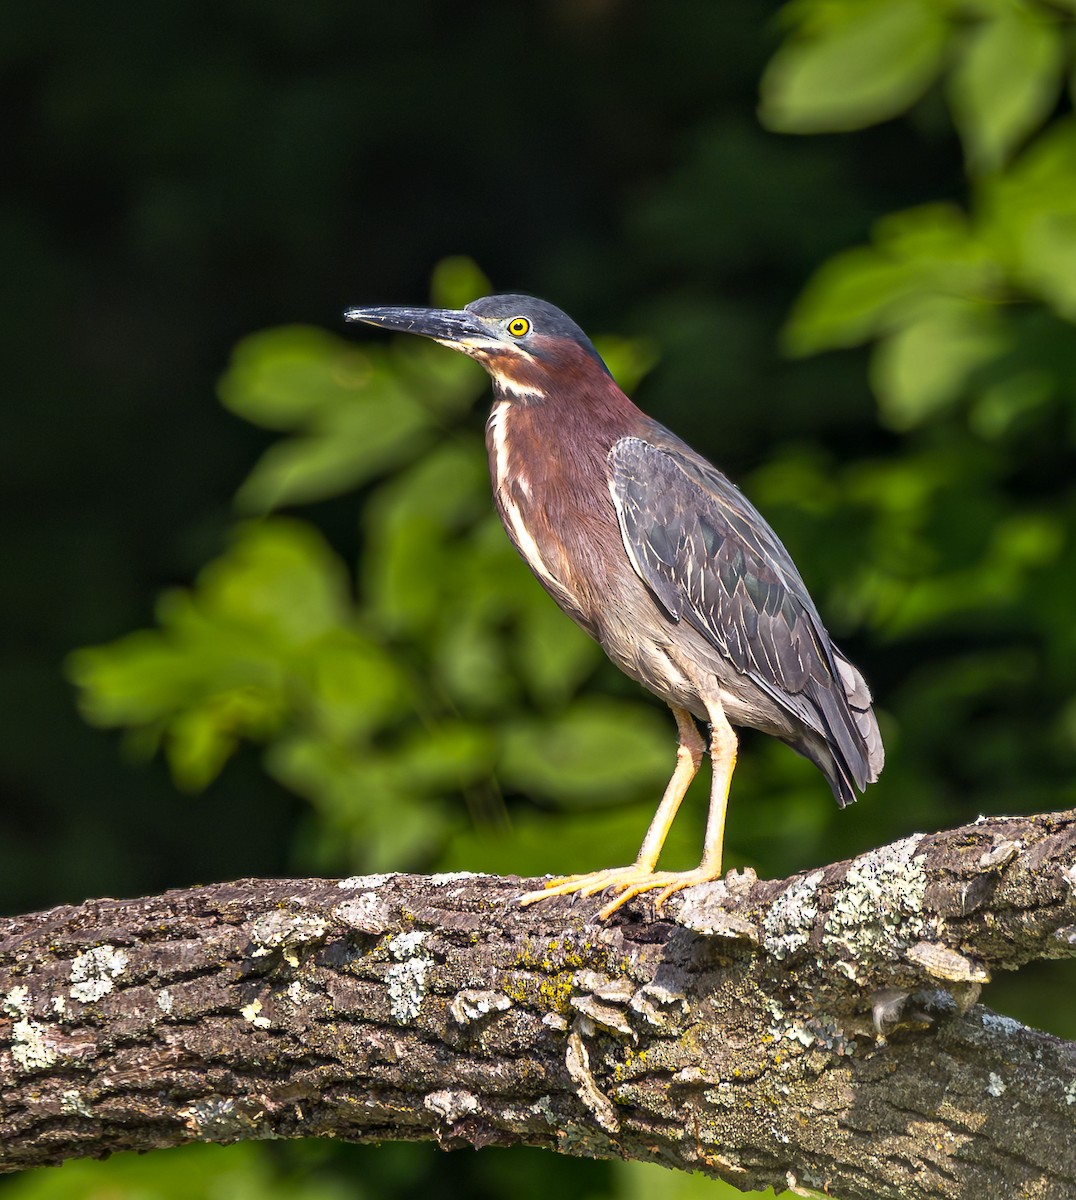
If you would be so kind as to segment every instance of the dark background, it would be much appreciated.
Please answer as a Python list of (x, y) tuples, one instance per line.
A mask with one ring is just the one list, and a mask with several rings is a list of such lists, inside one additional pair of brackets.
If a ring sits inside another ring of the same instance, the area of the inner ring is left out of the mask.
[[(111, 737), (82, 723), (62, 668), (69, 651), (151, 624), (157, 591), (189, 580), (221, 547), (237, 485), (272, 438), (222, 410), (213, 393), (234, 342), (262, 328), (302, 322), (339, 331), (347, 304), (425, 302), (431, 270), (447, 254), (471, 255), (500, 290), (539, 294), (569, 311), (588, 331), (650, 338), (660, 357), (637, 394), (641, 403), (743, 483), (772, 517), (849, 654), (865, 669), (878, 698), (891, 759), (884, 780), (848, 813), (826, 812), (817, 862), (987, 813), (1071, 805), (1074, 719), (1062, 720), (1070, 679), (1052, 670), (1071, 576), (1051, 575), (1051, 619), (1034, 615), (1041, 578), (1024, 578), (1004, 606), (900, 626), (842, 599), (864, 560), (885, 563), (884, 531), (853, 504), (766, 491), (768, 463), (806, 458), (869, 480), (940, 447), (967, 468), (959, 495), (943, 496), (925, 536), (934, 554), (887, 577), (891, 589), (976, 558), (986, 528), (1024, 507), (1068, 504), (1074, 463), (1071, 400), (1065, 396), (1008, 445), (984, 444), (958, 412), (908, 433), (879, 422), (861, 349), (794, 361), (780, 355), (778, 334), (803, 283), (825, 258), (864, 239), (879, 215), (931, 199), (960, 199), (965, 188), (960, 148), (936, 96), (907, 118), (858, 133), (799, 138), (766, 132), (756, 118), (758, 79), (779, 38), (772, 5), (744, 0), (663, 5), (619, 0), (569, 0), (532, 4), (156, 3), (15, 5), (5, 16), (3, 85), (7, 156), (0, 222), (6, 379), (0, 452), (4, 581), (0, 596), (0, 902), (7, 911), (304, 868), (294, 834), (310, 818), (305, 804), (262, 774), (256, 753), (241, 752), (203, 797), (180, 797), (159, 760), (132, 770)], [(480, 1194), (530, 1196), (513, 1158), (277, 1149), (267, 1180), (318, 1172), (344, 1195), (362, 1194), (354, 1173), (384, 1173), (373, 1194), (468, 1187)], [(1006, 1012), (1073, 1033), (1064, 979), (1040, 968), (985, 997)], [(630, 1194), (633, 1185), (600, 1164), (565, 1164), (534, 1155), (523, 1174), (585, 1195)], [(733, 791), (730, 854), (766, 872), (812, 865), (786, 853), (767, 860), (766, 835)], [(354, 495), (310, 513), (346, 557), (360, 552)], [(806, 777), (819, 812), (831, 803), (822, 781)], [(768, 829), (781, 823), (780, 797), (762, 809)]]

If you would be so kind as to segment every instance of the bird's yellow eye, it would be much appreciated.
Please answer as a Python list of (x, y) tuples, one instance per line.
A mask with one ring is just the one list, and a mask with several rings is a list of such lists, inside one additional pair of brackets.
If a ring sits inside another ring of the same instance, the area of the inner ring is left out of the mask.
[(531, 325), (530, 321), (526, 317), (518, 316), (509, 321), (507, 325), (507, 329), (510, 334), (515, 337), (523, 337), (530, 331)]

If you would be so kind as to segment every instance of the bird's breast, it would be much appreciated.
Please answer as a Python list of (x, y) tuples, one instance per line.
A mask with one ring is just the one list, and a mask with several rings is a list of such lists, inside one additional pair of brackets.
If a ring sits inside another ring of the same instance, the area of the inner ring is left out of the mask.
[(487, 423), (487, 446), (495, 501), (507, 534), (529, 567), (560, 607), (589, 633), (597, 638), (599, 598), (611, 585), (610, 568), (620, 562), (620, 531), (608, 491), (607, 452), (602, 440), (565, 427), (534, 406), (503, 396), (496, 401)]
[[(519, 443), (513, 444), (510, 423), (518, 436), (520, 421), (511, 419), (512, 401), (503, 398), (495, 404), (487, 423), (487, 444), (492, 482), (499, 513), (512, 541), (535, 575), (547, 586), (564, 588), (564, 565), (553, 546), (553, 563), (549, 562), (548, 530), (541, 528), (542, 522), (537, 521), (532, 484), (520, 462)], [(539, 538), (548, 545), (544, 554)]]
[(500, 394), (487, 423), (487, 444), (496, 505), (508, 535), (541, 584), (566, 614), (599, 643), (617, 667), (666, 700), (705, 718), (706, 710), (691, 672), (684, 672), (676, 647), (685, 637), (702, 639), (669, 618), (635, 570), (624, 545), (622, 532), (610, 491), (609, 453), (615, 443), (638, 427), (628, 405), (606, 420), (607, 412), (559, 410)]

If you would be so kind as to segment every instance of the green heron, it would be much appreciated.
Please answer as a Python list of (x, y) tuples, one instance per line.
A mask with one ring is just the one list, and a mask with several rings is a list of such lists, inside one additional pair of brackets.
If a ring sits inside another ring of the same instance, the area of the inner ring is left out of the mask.
[[(494, 403), (487, 425), (487, 444), (496, 505), (508, 536), (544, 588), (567, 615), (597, 641), (616, 665), (670, 705), (680, 737), (676, 765), (634, 864), (551, 880), (544, 889), (521, 897), (524, 904), (553, 895), (615, 893), (602, 918), (639, 893), (661, 887), (658, 906), (675, 890), (720, 878), (726, 804), (738, 747), (733, 725), (757, 728), (778, 738), (819, 766), (842, 808), (878, 776), (883, 764), (883, 750), (868, 688), (860, 673), (833, 644), (790, 556), (763, 517), (723, 474), (667, 429), (647, 416), (619, 389), (588, 337), (568, 316), (547, 302), (521, 295), (494, 295), (457, 310), (397, 307), (352, 308), (345, 318), (429, 338), (480, 361), (493, 380)], [(663, 842), (706, 748), (695, 718), (708, 723), (712, 780), (703, 856), (697, 869), (683, 872), (656, 871)]]

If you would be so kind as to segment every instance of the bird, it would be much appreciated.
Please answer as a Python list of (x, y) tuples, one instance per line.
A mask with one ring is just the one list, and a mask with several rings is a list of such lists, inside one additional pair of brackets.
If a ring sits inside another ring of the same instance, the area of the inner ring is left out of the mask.
[[(842, 809), (879, 776), (885, 754), (864, 676), (833, 643), (790, 555), (763, 516), (724, 474), (672, 432), (647, 415), (619, 388), (591, 340), (569, 316), (548, 302), (526, 295), (497, 293), (455, 309), (380, 306), (348, 308), (344, 319), (430, 339), (479, 362), (492, 379), (493, 403), (485, 428), (494, 503), (509, 538), (544, 589), (567, 615), (599, 644), (614, 664), (669, 705), (679, 733), (675, 767), (633, 864), (555, 878), (519, 898), (524, 905), (555, 896), (612, 894), (598, 915), (605, 920), (632, 897), (660, 888), (655, 908), (680, 889), (721, 878), (726, 807), (739, 744), (734, 727), (757, 728), (782, 741), (819, 767)], [(674, 818), (708, 749), (713, 772), (700, 865), (688, 871), (658, 871), (659, 856)]]

